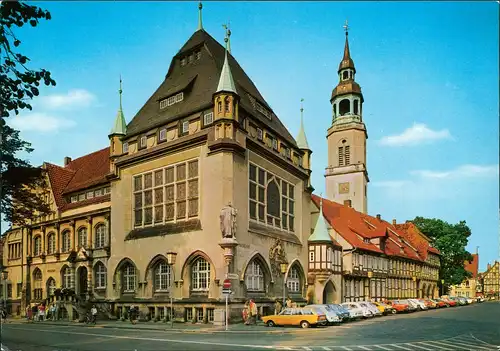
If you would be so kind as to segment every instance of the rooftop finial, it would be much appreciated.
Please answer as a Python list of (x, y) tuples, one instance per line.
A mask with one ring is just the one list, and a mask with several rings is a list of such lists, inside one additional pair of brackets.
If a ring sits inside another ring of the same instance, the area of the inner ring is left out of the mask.
[(300, 110), (301, 114), (300, 119), (300, 125), (299, 132), (296, 139), (297, 145), (300, 149), (309, 149), (309, 147), (305, 133), (303, 121), (303, 110), (304, 112), (303, 103), (304, 99), (302, 97), (301, 101), (301, 105)]
[(202, 20), (202, 10), (203, 6), (201, 1), (200, 0), (198, 7), (199, 11), (198, 26), (197, 30), (201, 30), (203, 29)]
[(349, 28), (348, 24), (348, 21), (347, 18), (343, 27), (345, 31), (347, 37)]
[(122, 108), (122, 80), (121, 75), (120, 73), (119, 88), (119, 107), (121, 111)]
[(226, 48), (229, 53), (231, 53), (230, 37), (231, 35), (230, 25), (230, 21), (228, 21), (228, 24), (223, 24), (223, 28), (225, 29), (225, 38), (224, 40), (226, 44)]

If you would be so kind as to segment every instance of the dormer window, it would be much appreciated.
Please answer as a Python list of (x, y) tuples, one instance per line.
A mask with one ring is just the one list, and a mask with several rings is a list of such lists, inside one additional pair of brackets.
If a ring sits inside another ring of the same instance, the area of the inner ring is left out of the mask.
[(285, 155), (289, 160), (291, 157), (291, 152), (289, 148), (286, 148), (285, 151)]
[(165, 128), (164, 128), (160, 130), (159, 135), (159, 141), (162, 141), (166, 140), (167, 129)]
[(201, 51), (197, 51), (195, 54), (196, 61), (197, 59), (198, 61), (201, 57)]
[(183, 101), (183, 92), (181, 92), (167, 98), (160, 101), (160, 109), (163, 109), (176, 103)]
[(147, 146), (147, 137), (145, 136), (141, 136), (140, 141), (140, 148), (146, 148)]
[(122, 153), (128, 153), (128, 142), (124, 142), (122, 146)]
[(278, 143), (277, 139), (273, 138), (272, 139), (272, 147), (274, 150), (278, 150)]
[(189, 55), (188, 59), (188, 63), (192, 63), (194, 58), (193, 54), (192, 54), (190, 55)]
[(182, 124), (182, 132), (183, 134), (187, 134), (189, 131), (189, 121), (184, 121)]
[(77, 196), (75, 195), (74, 195), (72, 197), (71, 195), (70, 202), (73, 203), (79, 201), (77, 200)]
[(263, 130), (259, 128), (257, 128), (257, 139), (259, 140), (263, 140)]
[(208, 113), (204, 114), (204, 125), (209, 125), (213, 123), (213, 112)]
[(185, 66), (187, 62), (185, 61), (187, 61), (185, 57), (181, 59), (180, 64), (181, 62), (181, 67)]

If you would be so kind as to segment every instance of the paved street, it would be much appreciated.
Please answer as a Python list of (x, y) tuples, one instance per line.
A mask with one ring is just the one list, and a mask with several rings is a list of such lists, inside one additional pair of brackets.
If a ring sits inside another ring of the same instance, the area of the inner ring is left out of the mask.
[(11, 323), (3, 325), (1, 339), (7, 350), (37, 351), (132, 350), (142, 351), (151, 350), (249, 350), (262, 349), (316, 351), (343, 350), (469, 350), (499, 350), (495, 345), (500, 345), (500, 302), (489, 302), (481, 304), (401, 315), (382, 317), (370, 320), (349, 323), (344, 325), (309, 329), (250, 327), (246, 328), (234, 327), (230, 333), (207, 328), (180, 330), (169, 330), (123, 329), (124, 324), (117, 322), (115, 328), (101, 326), (89, 327), (82, 325), (62, 325)]

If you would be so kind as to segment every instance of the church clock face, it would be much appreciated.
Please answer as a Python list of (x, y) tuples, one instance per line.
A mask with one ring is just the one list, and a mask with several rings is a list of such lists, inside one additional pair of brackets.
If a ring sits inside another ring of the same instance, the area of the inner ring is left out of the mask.
[(338, 184), (339, 190), (339, 194), (345, 194), (349, 193), (349, 182), (343, 182), (345, 183), (340, 183)]

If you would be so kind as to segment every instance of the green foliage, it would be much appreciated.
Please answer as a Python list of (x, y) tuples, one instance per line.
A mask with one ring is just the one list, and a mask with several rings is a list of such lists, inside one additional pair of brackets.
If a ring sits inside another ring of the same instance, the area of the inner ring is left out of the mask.
[(432, 239), (433, 246), (437, 248), (441, 253), (441, 259), (440, 280), (443, 279), (445, 286), (459, 284), (465, 279), (472, 275), (464, 269), (464, 262), (467, 260), (472, 260), (472, 256), (465, 248), (468, 242), (471, 232), (465, 221), (461, 221), (456, 224), (451, 224), (439, 219), (431, 219), (420, 217), (416, 217), (413, 222), (423, 234)]
[(55, 86), (55, 82), (51, 77), (50, 72), (44, 69), (36, 70), (29, 69), (26, 65), (30, 59), (24, 55), (14, 51), (21, 43), (14, 33), (13, 28), (22, 26), (28, 22), (33, 28), (38, 25), (40, 19), (51, 20), (50, 13), (35, 6), (28, 5), (18, 1), (2, 1), (0, 7), (0, 47), (2, 54), (2, 61), (0, 61), (0, 78), (1, 84), (0, 105), (2, 109), (0, 117), (8, 117), (13, 110), (16, 115), (23, 109), (32, 109), (29, 100), (35, 96), (39, 96), (39, 89), (37, 88), (42, 80), (46, 86), (52, 85)]
[(46, 69), (34, 70), (27, 67), (29, 58), (15, 51), (21, 43), (14, 33), (14, 29), (29, 23), (32, 27), (36, 27), (41, 19), (51, 19), (50, 13), (37, 7), (16, 1), (1, 1), (0, 6), (0, 72), (0, 174), (0, 212), (5, 220), (17, 225), (23, 225), (38, 216), (43, 216), (50, 213), (50, 209), (45, 198), (47, 185), (42, 170), (31, 166), (28, 161), (17, 158), (17, 153), (22, 152), (29, 153), (33, 151), (31, 144), (21, 139), (18, 131), (5, 124), (4, 117), (10, 117), (13, 111), (17, 115), (21, 109), (32, 109), (29, 102), (33, 97), (39, 95), (39, 87), (41, 80), (46, 85), (55, 85), (55, 81), (51, 78), (50, 73)]

